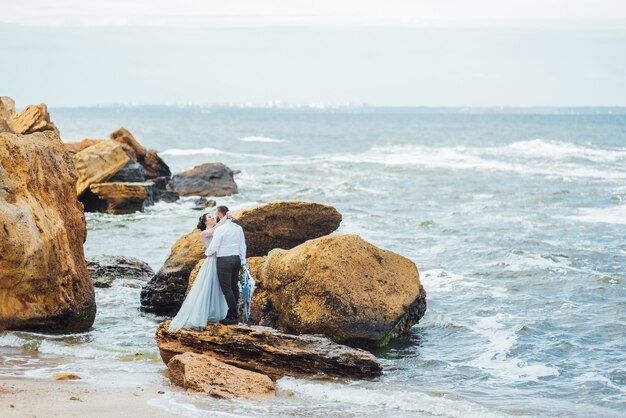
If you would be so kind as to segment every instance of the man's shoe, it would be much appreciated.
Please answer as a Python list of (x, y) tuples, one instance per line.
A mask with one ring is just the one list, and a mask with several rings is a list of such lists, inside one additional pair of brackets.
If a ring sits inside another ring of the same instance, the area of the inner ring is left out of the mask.
[(234, 325), (239, 323), (238, 319), (234, 318), (230, 318), (227, 316), (226, 318), (220, 321), (220, 324), (227, 325)]

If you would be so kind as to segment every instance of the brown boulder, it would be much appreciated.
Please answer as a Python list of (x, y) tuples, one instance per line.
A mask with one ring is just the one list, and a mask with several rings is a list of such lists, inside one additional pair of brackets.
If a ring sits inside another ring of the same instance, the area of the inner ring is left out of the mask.
[(184, 329), (174, 332), (168, 331), (169, 321), (158, 324), (155, 337), (163, 360), (167, 365), (175, 355), (190, 352), (209, 355), (227, 364), (267, 375), (274, 379), (284, 376), (302, 377), (325, 376), (360, 378), (371, 378), (379, 376), (382, 372), (381, 366), (371, 353), (337, 344), (322, 336), (308, 335), (299, 336), (282, 333), (273, 329), (255, 326), (222, 325), (218, 323), (208, 323), (203, 332)]
[(190, 170), (174, 175), (168, 185), (169, 189), (183, 196), (193, 195), (200, 196), (227, 196), (239, 193), (234, 179), (234, 175), (233, 171), (222, 163), (206, 163), (197, 166)]
[(171, 171), (167, 165), (158, 155), (155, 151), (145, 149), (126, 128), (120, 128), (109, 135), (111, 139), (123, 145), (124, 149), (132, 160), (141, 164), (145, 171), (145, 175), (147, 179), (150, 179), (158, 177), (167, 177), (171, 176)]
[(152, 197), (152, 183), (147, 182), (141, 183), (133, 183), (111, 182), (109, 183), (96, 183), (89, 186), (90, 193), (85, 193), (81, 199), (85, 206), (85, 211), (99, 211), (114, 214), (123, 214), (134, 213), (138, 211), (143, 211), (145, 206), (153, 204)]
[(173, 357), (168, 363), (169, 377), (174, 384), (193, 391), (206, 393), (215, 398), (226, 399), (244, 398), (251, 399), (270, 396), (275, 396), (275, 384), (268, 376), (258, 373), (232, 366), (206, 355), (187, 352)]
[(51, 130), (58, 133), (56, 126), (51, 122), (49, 113), (48, 113), (46, 104), (41, 104), (37, 105), (30, 105), (21, 112), (13, 117), (14, 132), (18, 134), (28, 134), (36, 132), (41, 132)]
[(112, 176), (119, 170), (126, 165), (129, 160), (121, 145), (113, 141), (102, 141), (75, 154), (73, 157), (78, 175), (78, 180), (76, 184), (76, 190), (79, 197), (88, 189), (91, 184), (103, 182)]
[(334, 207), (317, 203), (297, 201), (277, 201), (240, 211), (235, 214), (238, 223), (244, 228), (248, 257), (261, 256), (265, 255), (274, 248), (290, 249), (308, 240), (330, 234), (338, 228), (343, 217)]
[(183, 236), (173, 245), (170, 255), (160, 270), (156, 273), (142, 290), (140, 298), (142, 311), (166, 315), (175, 315), (183, 302), (190, 274), (196, 265), (204, 256), (205, 247), (201, 240), (198, 228), (191, 232)]
[(86, 233), (86, 225), (81, 203), (77, 200), (75, 187), (77, 178), (75, 166), (54, 129), (27, 135), (0, 133), (0, 329), (25, 329), (68, 332), (85, 330), (91, 327), (95, 317), (96, 309), (93, 286), (86, 267), (83, 250)]
[(406, 331), (420, 320), (426, 309), (426, 294), (420, 283), (418, 269), (412, 261), (393, 252), (380, 249), (355, 235), (325, 236), (308, 242), (289, 250), (273, 250), (260, 262), (250, 263), (250, 268), (257, 285), (253, 301), (255, 320), (262, 325), (275, 327), (289, 333), (302, 334), (323, 334), (338, 342), (360, 346), (384, 346), (394, 337)]

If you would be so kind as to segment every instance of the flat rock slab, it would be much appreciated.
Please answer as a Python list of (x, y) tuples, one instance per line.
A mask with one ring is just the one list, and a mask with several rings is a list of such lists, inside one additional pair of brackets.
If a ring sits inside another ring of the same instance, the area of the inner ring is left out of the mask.
[(111, 287), (113, 282), (118, 279), (131, 280), (138, 280), (147, 282), (154, 273), (152, 269), (146, 262), (132, 257), (104, 255), (100, 255), (86, 259), (90, 275), (95, 287), (104, 288)]
[(206, 393), (213, 397), (223, 399), (231, 399), (240, 398), (253, 399), (270, 396), (275, 396), (275, 384), (268, 376), (229, 365), (207, 355), (188, 352), (173, 357), (168, 363), (169, 377), (173, 383), (191, 391)]
[(294, 335), (286, 334), (270, 328), (254, 326), (228, 326), (210, 322), (203, 332), (184, 329), (173, 332), (168, 331), (169, 321), (165, 321), (157, 327), (155, 338), (159, 347), (163, 361), (167, 364), (176, 355), (188, 352), (209, 355), (227, 364), (267, 375), (274, 379), (284, 376), (303, 378), (321, 376), (359, 378), (373, 378), (382, 375), (382, 368), (373, 355), (369, 352), (337, 344), (325, 337), (312, 335)]

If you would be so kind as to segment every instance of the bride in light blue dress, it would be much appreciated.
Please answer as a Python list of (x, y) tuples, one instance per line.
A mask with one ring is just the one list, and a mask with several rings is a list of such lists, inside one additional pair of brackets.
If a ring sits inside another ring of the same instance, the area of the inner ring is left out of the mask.
[[(206, 258), (190, 290), (177, 314), (172, 320), (169, 326), (169, 331), (175, 331), (185, 328), (204, 330), (208, 322), (218, 322), (226, 317), (228, 306), (217, 277), (216, 262), (215, 255)], [(214, 231), (231, 216), (224, 217), (218, 224), (210, 214), (206, 213), (201, 216), (197, 226), (200, 230), (199, 237), (207, 248), (210, 244)]]

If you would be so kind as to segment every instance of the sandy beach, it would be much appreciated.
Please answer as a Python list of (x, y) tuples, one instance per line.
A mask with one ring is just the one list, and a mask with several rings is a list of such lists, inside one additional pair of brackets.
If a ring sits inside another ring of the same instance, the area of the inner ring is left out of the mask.
[(131, 416), (135, 418), (150, 417), (163, 417), (180, 416), (168, 412), (158, 407), (148, 405), (150, 400), (166, 396), (172, 390), (168, 386), (152, 385), (145, 385), (134, 387), (98, 387), (79, 380), (71, 381), (58, 381), (54, 380), (13, 377), (0, 377), (0, 416), (7, 417), (84, 417), (88, 416), (109, 417)]

